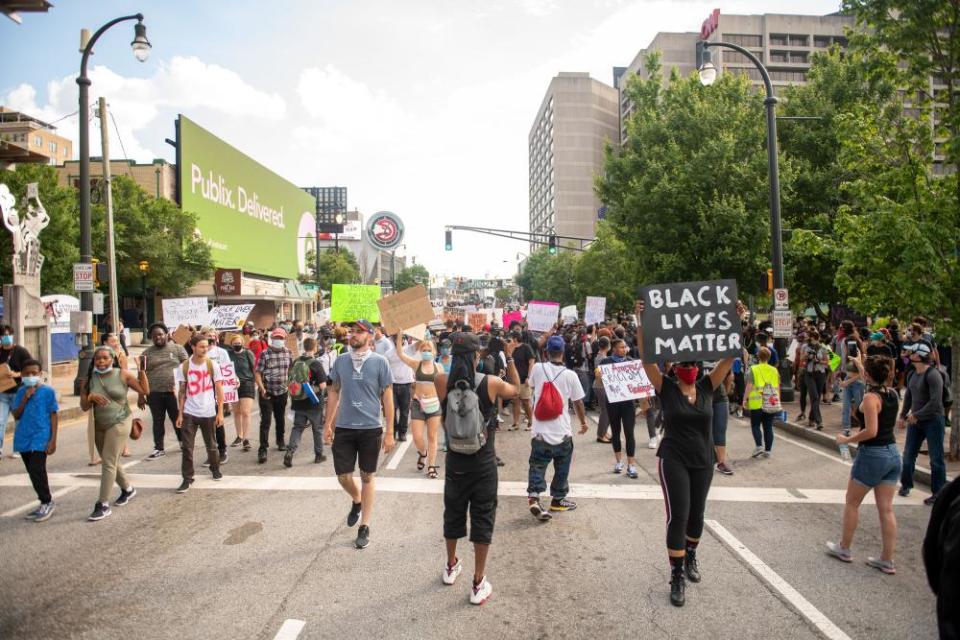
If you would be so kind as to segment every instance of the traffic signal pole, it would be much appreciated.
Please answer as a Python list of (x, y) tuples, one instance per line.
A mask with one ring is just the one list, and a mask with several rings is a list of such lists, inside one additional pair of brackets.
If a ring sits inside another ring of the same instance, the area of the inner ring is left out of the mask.
[(594, 238), (588, 238), (547, 233), (542, 233), (456, 225), (447, 225), (445, 232), (445, 250), (452, 250), (452, 230), (468, 231), (539, 245), (547, 246), (554, 254), (558, 248), (557, 239), (579, 241), (580, 247), (564, 247), (565, 249), (575, 251), (585, 251), (587, 246), (594, 241)]

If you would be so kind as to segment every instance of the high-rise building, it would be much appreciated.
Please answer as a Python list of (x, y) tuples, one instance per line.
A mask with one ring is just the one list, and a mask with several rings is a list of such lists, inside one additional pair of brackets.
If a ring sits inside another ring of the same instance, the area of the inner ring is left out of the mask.
[[(664, 83), (669, 80), (671, 69), (675, 66), (681, 75), (687, 75), (696, 69), (696, 44), (697, 40), (722, 41), (741, 46), (755, 54), (768, 70), (773, 87), (805, 83), (813, 53), (824, 50), (834, 44), (846, 47), (845, 30), (854, 26), (854, 18), (848, 15), (832, 14), (824, 16), (771, 14), (755, 15), (723, 15), (716, 8), (702, 24), (699, 32), (658, 33), (646, 48), (640, 50), (626, 70), (618, 75), (616, 67), (614, 73), (619, 94), (621, 144), (626, 138), (626, 121), (634, 106), (625, 93), (627, 78), (633, 75), (647, 76), (646, 58), (651, 52), (660, 51)], [(754, 64), (741, 53), (724, 48), (711, 48), (713, 62), (721, 72), (736, 72), (748, 75), (754, 85), (762, 86), (762, 79)]]
[(30, 115), (0, 106), (0, 166), (21, 162), (51, 164), (59, 164), (72, 158), (72, 141), (55, 133), (56, 127)]
[[(593, 238), (600, 204), (594, 193), (594, 179), (603, 167), (603, 148), (605, 141), (618, 142), (618, 95), (616, 89), (581, 72), (560, 72), (550, 83), (529, 133), (529, 229), (531, 233)], [(531, 244), (534, 251), (542, 245)]]

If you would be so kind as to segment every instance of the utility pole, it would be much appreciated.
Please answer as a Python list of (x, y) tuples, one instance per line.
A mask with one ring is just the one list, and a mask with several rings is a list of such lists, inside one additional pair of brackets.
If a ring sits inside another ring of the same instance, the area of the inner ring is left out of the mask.
[(99, 116), (101, 123), (101, 133), (103, 176), (102, 182), (104, 186), (103, 193), (106, 212), (106, 226), (109, 279), (110, 313), (112, 332), (118, 332), (118, 307), (116, 273), (116, 259), (114, 229), (112, 193), (112, 182), (110, 168), (108, 120), (107, 104), (105, 97), (99, 97)]

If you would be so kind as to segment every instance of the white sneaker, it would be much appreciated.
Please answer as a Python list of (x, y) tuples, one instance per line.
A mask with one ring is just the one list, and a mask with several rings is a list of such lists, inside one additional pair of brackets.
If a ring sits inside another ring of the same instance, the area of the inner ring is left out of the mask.
[(743, 410), (743, 409), (738, 407), (736, 411), (736, 414), (737, 418), (742, 419), (744, 415)]
[(456, 564), (453, 566), (445, 565), (442, 577), (443, 583), (446, 585), (453, 585), (462, 572), (462, 561), (458, 558)]
[(658, 437), (654, 435), (648, 442), (647, 448), (652, 450), (657, 448), (658, 444)]
[(470, 603), (476, 605), (482, 605), (492, 594), (492, 585), (486, 577), (485, 575), (480, 583), (472, 588), (470, 598)]
[(757, 458), (764, 454), (764, 449), (762, 446), (758, 446), (754, 448), (752, 455), (753, 458)]
[(622, 473), (624, 466), (622, 462), (616, 462), (613, 471), (614, 474), (618, 474)]

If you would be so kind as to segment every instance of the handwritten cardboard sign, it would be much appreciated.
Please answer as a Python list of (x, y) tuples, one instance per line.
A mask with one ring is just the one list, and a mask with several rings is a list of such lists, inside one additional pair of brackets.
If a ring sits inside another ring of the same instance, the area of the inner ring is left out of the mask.
[(644, 370), (640, 360), (632, 360), (619, 363), (604, 364), (599, 367), (602, 381), (608, 402), (619, 402), (655, 396), (655, 391)]
[(665, 284), (643, 287), (640, 292), (645, 305), (642, 319), (645, 357), (649, 362), (717, 360), (740, 354), (742, 349), (739, 317), (736, 310), (737, 286), (734, 280), (707, 281)]
[(484, 326), (487, 322), (487, 314), (484, 312), (472, 312), (468, 314), (468, 323), (475, 332), (478, 333), (482, 331)]
[(216, 329), (236, 329), (242, 327), (251, 312), (256, 304), (243, 304), (241, 305), (227, 305), (214, 307), (210, 310), (207, 324)]
[(560, 308), (559, 303), (546, 301), (532, 301), (528, 304), (527, 313), (528, 328), (533, 331), (547, 331), (553, 327), (557, 321)]
[(186, 326), (180, 326), (171, 334), (171, 338), (176, 344), (185, 345), (189, 342), (193, 332), (191, 328)]
[(365, 319), (371, 322), (380, 322), (380, 313), (378, 305), (381, 295), (380, 285), (358, 285), (332, 284), (330, 320), (334, 322), (353, 322), (360, 319)]
[(5, 392), (15, 387), (17, 383), (15, 379), (12, 375), (12, 371), (6, 363), (0, 364), (0, 392)]
[(587, 296), (586, 301), (584, 319), (584, 323), (588, 325), (602, 323), (605, 319), (605, 315), (606, 297)]
[(381, 322), (387, 335), (393, 335), (404, 330), (427, 322), (435, 318), (435, 313), (431, 305), (427, 291), (423, 285), (419, 285), (380, 299), (377, 301)]
[(191, 297), (189, 298), (167, 298), (162, 301), (163, 319), (167, 326), (187, 325), (191, 326), (202, 325), (208, 321), (208, 301), (206, 297)]

